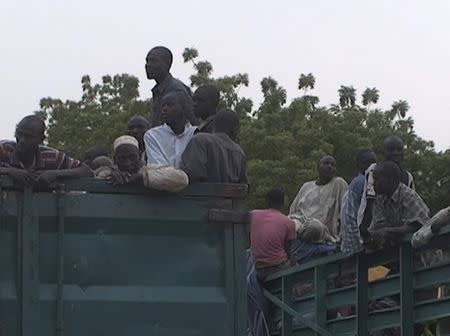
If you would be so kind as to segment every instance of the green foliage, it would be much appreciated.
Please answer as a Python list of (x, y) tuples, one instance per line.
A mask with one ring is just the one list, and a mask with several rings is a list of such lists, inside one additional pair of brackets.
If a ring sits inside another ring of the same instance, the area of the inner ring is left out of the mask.
[[(341, 86), (338, 90), (337, 103), (329, 106), (319, 106), (319, 97), (307, 93), (316, 86), (313, 74), (300, 74), (298, 87), (304, 94), (288, 103), (286, 91), (274, 78), (268, 77), (261, 80), (262, 103), (254, 110), (252, 100), (240, 96), (239, 89), (249, 85), (248, 75), (244, 73), (220, 77), (213, 77), (213, 66), (207, 61), (199, 61), (199, 52), (193, 48), (186, 48), (183, 53), (184, 61), (192, 63), (194, 72), (190, 78), (192, 90), (203, 84), (215, 84), (221, 91), (221, 106), (235, 110), (241, 118), (240, 143), (247, 155), (250, 189), (249, 208), (264, 207), (264, 195), (272, 187), (281, 186), (287, 194), (286, 207), (290, 204), (302, 184), (317, 177), (317, 162), (323, 155), (330, 154), (336, 157), (339, 174), (349, 182), (357, 173), (355, 155), (358, 147), (372, 147), (382, 160), (382, 141), (388, 135), (397, 134), (404, 140), (406, 147), (404, 167), (413, 173), (418, 191), (434, 212), (450, 203), (450, 181), (448, 173), (450, 162), (450, 150), (444, 153), (436, 153), (433, 143), (420, 138), (415, 132), (413, 119), (406, 116), (409, 106), (407, 102), (400, 100), (393, 103), (391, 109), (385, 111), (372, 107), (380, 99), (377, 88), (367, 88), (362, 95), (362, 107), (356, 103), (356, 89), (351, 86)], [(110, 145), (115, 137), (125, 132), (126, 121), (134, 114), (147, 115), (151, 102), (139, 100), (137, 78), (128, 75), (104, 76), (101, 84), (92, 85), (89, 76), (82, 77), (83, 94), (80, 101), (62, 101), (58, 99), (46, 98), (41, 100), (41, 113), (46, 116), (49, 124), (48, 137), (50, 145), (63, 149), (76, 156), (86, 148), (98, 143)]]
[(59, 99), (47, 98), (41, 99), (38, 113), (45, 117), (48, 123), (47, 138), (49, 145), (63, 150), (76, 157), (80, 157), (84, 150), (93, 145), (100, 144), (110, 147), (116, 137), (125, 134), (127, 121), (134, 115), (139, 114), (147, 116), (151, 106), (149, 101), (138, 100), (139, 95), (138, 90), (139, 82), (136, 77), (125, 74), (113, 76), (103, 76), (101, 84), (92, 85), (90, 76), (82, 76), (82, 97), (80, 101), (63, 101)]

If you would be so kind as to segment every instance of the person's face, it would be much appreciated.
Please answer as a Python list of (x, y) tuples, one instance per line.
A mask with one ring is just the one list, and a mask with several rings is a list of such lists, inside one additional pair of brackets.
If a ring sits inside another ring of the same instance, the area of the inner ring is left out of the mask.
[(131, 174), (137, 173), (140, 167), (140, 158), (139, 151), (136, 147), (131, 145), (126, 144), (118, 147), (115, 152), (114, 160), (120, 171), (127, 172)]
[(146, 69), (147, 78), (150, 79), (156, 79), (162, 76), (167, 70), (167, 65), (162, 56), (159, 52), (154, 50), (149, 52), (146, 58), (145, 71)]
[(132, 118), (128, 124), (128, 133), (135, 138), (141, 143), (143, 142), (143, 138), (145, 133), (148, 129), (148, 125), (145, 121), (145, 120), (138, 118)]
[(375, 169), (373, 175), (374, 184), (374, 188), (376, 193), (381, 195), (386, 194), (388, 194), (390, 189), (390, 181), (385, 177), (387, 176), (382, 175), (379, 170)]
[(361, 156), (359, 164), (360, 165), (360, 169), (362, 172), (366, 171), (369, 166), (374, 163), (376, 163), (377, 159), (375, 154), (373, 151), (369, 151), (367, 152), (363, 152), (365, 153)]
[(403, 144), (399, 141), (390, 141), (385, 145), (384, 152), (385, 159), (388, 161), (392, 161), (398, 164), (403, 160), (404, 152)]
[(36, 127), (32, 127), (35, 125), (24, 125), (21, 127), (17, 127), (15, 134), (17, 145), (16, 150), (21, 153), (31, 153), (37, 150), (38, 146), (43, 142), (44, 136), (41, 130)]
[(194, 94), (193, 97), (193, 109), (195, 116), (204, 120), (208, 117), (210, 112), (212, 108), (211, 103), (206, 91), (201, 89), (197, 89)]
[(336, 162), (334, 158), (330, 156), (326, 156), (319, 161), (318, 170), (320, 178), (323, 179), (329, 180), (333, 178), (336, 174)]
[(167, 125), (171, 125), (176, 122), (183, 118), (183, 109), (176, 95), (170, 93), (163, 97), (161, 105), (161, 115), (162, 121), (166, 123)]

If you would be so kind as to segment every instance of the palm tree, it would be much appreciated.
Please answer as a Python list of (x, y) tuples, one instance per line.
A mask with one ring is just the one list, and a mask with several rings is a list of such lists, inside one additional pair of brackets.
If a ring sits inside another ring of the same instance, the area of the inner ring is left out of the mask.
[(379, 91), (375, 87), (373, 88), (366, 88), (362, 95), (362, 104), (367, 107), (368, 110), (370, 110), (371, 104), (375, 104), (378, 102), (379, 98)]
[(403, 118), (404, 118), (410, 107), (407, 101), (403, 100), (398, 100), (400, 101), (395, 101), (392, 105), (392, 111), (394, 115), (399, 115)]
[(339, 97), (339, 104), (341, 108), (346, 108), (355, 106), (356, 96), (356, 91), (354, 87), (352, 86), (341, 86), (339, 90), (338, 89)]
[(300, 90), (304, 90), (304, 95), (306, 95), (309, 88), (310, 89), (314, 89), (315, 83), (315, 77), (311, 74), (313, 73), (310, 73), (306, 75), (301, 73), (298, 84), (298, 89)]

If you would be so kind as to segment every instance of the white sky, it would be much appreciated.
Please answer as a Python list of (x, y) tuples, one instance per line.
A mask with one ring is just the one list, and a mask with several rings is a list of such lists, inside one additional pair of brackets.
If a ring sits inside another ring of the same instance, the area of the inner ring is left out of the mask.
[(273, 76), (288, 92), (288, 100), (298, 96), (297, 85), (299, 74), (312, 72), (316, 77), (315, 94), (321, 98), (321, 105), (338, 102), (337, 91), (340, 85), (354, 85), (360, 95), (365, 87), (378, 87), (381, 97), (378, 107), (388, 108), (394, 100), (404, 99), (409, 102), (417, 133), (426, 139), (434, 141), (438, 150), (450, 148), (450, 101), (448, 92), (450, 88), (450, 0), (381, 0), (249, 1), (228, 0), (224, 1), (86, 0), (67, 1), (49, 0), (32, 1), (2, 0), (0, 4), (0, 38), (1, 46), (0, 79), (0, 138), (11, 138), (16, 124), (22, 117), (38, 109), (39, 99), (47, 96), (64, 99), (79, 99), (81, 95), (81, 76), (88, 73), (96, 82), (105, 74), (128, 73), (138, 76), (141, 82), (141, 97), (148, 98), (154, 83), (145, 79), (144, 62), (147, 51), (155, 45), (167, 45), (173, 52), (175, 58), (172, 73), (187, 83), (192, 70), (190, 65), (183, 64), (181, 54), (184, 47), (193, 46), (199, 50), (201, 59), (207, 59), (213, 64), (216, 76), (246, 71), (250, 77), (250, 88), (242, 90), (243, 95), (253, 98), (256, 103), (262, 100), (258, 84), (265, 75)]

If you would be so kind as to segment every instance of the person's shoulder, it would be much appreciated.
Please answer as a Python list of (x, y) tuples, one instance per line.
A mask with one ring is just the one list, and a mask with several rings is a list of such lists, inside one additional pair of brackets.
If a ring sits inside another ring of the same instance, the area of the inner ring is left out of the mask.
[(345, 179), (339, 176), (337, 176), (333, 179), (334, 181), (334, 183), (338, 185), (347, 187), (348, 185), (348, 184)]
[(14, 148), (18, 145), (17, 144), (16, 142), (12, 140), (8, 140), (4, 139), (5, 140), (0, 140), (0, 147), (7, 149), (16, 149)]
[(39, 152), (42, 158), (56, 157), (57, 156), (61, 154), (62, 155), (64, 155), (64, 152), (52, 147), (44, 145), (40, 145), (39, 148)]
[(165, 127), (164, 123), (163, 125), (153, 127), (146, 131), (144, 135), (146, 137), (155, 137), (159, 135), (164, 133), (166, 125)]
[(179, 79), (172, 76), (169, 80), (168, 85), (168, 89), (173, 90), (177, 90), (188, 91), (189, 88)]

